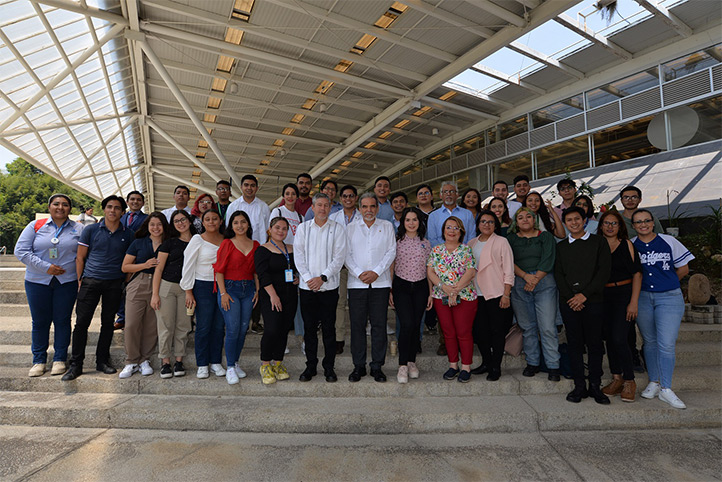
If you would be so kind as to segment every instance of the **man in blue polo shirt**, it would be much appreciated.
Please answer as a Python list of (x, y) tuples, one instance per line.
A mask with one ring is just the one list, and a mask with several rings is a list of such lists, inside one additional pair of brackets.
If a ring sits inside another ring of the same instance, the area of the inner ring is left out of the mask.
[(443, 203), (442, 207), (435, 210), (429, 215), (427, 227), (427, 237), (433, 247), (443, 243), (442, 234), (441, 232), (444, 221), (451, 216), (455, 216), (463, 222), (466, 233), (465, 237), (461, 242), (466, 243), (476, 236), (476, 229), (474, 217), (470, 211), (457, 205), (458, 196), (458, 191), (457, 184), (453, 181), (444, 181), (441, 185), (440, 192)]
[(70, 359), (70, 367), (63, 377), (63, 381), (74, 380), (82, 374), (89, 327), (98, 304), (102, 297), (101, 328), (96, 353), (96, 370), (108, 374), (117, 373), (110, 363), (110, 347), (113, 335), (113, 322), (121, 300), (124, 275), (121, 270), (122, 261), (129, 246), (134, 238), (133, 231), (122, 225), (120, 219), (127, 206), (122, 197), (111, 195), (101, 201), (105, 219), (83, 230), (79, 239), (76, 262), (76, 270), (80, 284), (76, 305), (76, 322), (72, 337), (72, 355)]

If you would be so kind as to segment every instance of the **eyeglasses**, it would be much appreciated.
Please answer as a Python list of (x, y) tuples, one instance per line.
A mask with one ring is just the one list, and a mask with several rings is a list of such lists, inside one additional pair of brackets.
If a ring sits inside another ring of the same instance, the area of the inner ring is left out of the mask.
[(459, 231), (461, 229), (457, 226), (448, 225), (444, 228), (447, 230), (455, 231)]
[(638, 200), (639, 198), (639, 196), (635, 195), (624, 195), (626, 196), (621, 196), (621, 200), (623, 201), (634, 200)]
[(417, 196), (427, 196), (432, 194), (430, 193), (432, 192), (428, 191), (417, 192)]
[(352, 194), (342, 194), (341, 197), (343, 199), (352, 199), (356, 197), (356, 195)]
[(480, 219), (479, 224), (486, 225), (494, 225), (495, 223), (495, 221), (491, 220), (481, 220)]
[(601, 224), (603, 224), (603, 226), (607, 226), (611, 227), (619, 225), (618, 224), (618, 222), (614, 221), (605, 221)]
[(177, 219), (176, 219), (172, 222), (177, 225), (183, 224), (188, 222), (188, 219), (184, 217), (182, 217)]
[(643, 219), (645, 220), (641, 220), (633, 221), (632, 224), (637, 225), (639, 225), (653, 223), (653, 220), (651, 219)]
[(575, 190), (575, 188), (571, 186), (564, 186), (559, 189), (560, 192), (565, 191), (570, 191)]
[(216, 190), (218, 192), (229, 192), (230, 190), (229, 188), (223, 187), (217, 187)]
[(441, 193), (445, 195), (452, 194), (454, 194), (458, 192), (455, 190), (442, 190)]
[(198, 202), (200, 203), (198, 204), (204, 204), (211, 205), (212, 203), (212, 201), (208, 200), (203, 200)]

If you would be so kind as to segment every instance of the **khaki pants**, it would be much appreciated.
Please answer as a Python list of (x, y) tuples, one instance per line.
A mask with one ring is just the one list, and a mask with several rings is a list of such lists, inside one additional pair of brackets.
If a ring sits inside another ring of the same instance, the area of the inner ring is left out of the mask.
[(186, 346), (188, 335), (191, 329), (191, 317), (187, 315), (185, 304), (185, 291), (181, 289), (179, 284), (161, 280), (159, 292), (161, 303), (160, 310), (156, 311), (159, 352), (159, 359), (171, 358), (171, 343), (173, 347), (173, 354), (176, 358), (185, 356)]
[(150, 306), (152, 291), (152, 275), (148, 273), (139, 273), (126, 288), (124, 341), (126, 353), (126, 364), (138, 364), (150, 359), (158, 340), (157, 324), (155, 311)]
[(336, 336), (336, 341), (340, 342), (345, 340), (346, 332), (349, 325), (348, 304), (347, 288), (348, 272), (344, 266), (340, 272), (339, 297), (336, 312), (336, 322), (335, 326)]

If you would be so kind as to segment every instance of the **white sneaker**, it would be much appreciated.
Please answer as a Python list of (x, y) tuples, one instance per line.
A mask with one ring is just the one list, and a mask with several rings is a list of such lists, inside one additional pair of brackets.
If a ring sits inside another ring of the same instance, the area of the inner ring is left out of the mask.
[(648, 399), (652, 399), (658, 396), (661, 388), (659, 382), (650, 382), (645, 389), (641, 394), (641, 397)]
[(398, 370), (397, 377), (397, 379), (398, 383), (403, 384), (408, 383), (409, 376), (408, 375), (408, 367), (406, 366), (400, 366)]
[(685, 409), (686, 405), (677, 397), (673, 390), (665, 388), (660, 390), (658, 397), (661, 401), (666, 402), (674, 408), (681, 409)]
[(151, 366), (149, 361), (147, 360), (146, 360), (140, 364), (139, 370), (142, 376), (149, 376), (153, 374), (154, 372), (153, 368)]
[(138, 372), (138, 365), (136, 364), (127, 364), (119, 374), (119, 378), (122, 379), (130, 378), (134, 373)]
[(419, 371), (415, 363), (413, 362), (408, 362), (408, 372), (409, 378), (414, 379), (418, 379), (419, 377)]
[(52, 376), (63, 375), (67, 370), (66, 363), (62, 361), (54, 361), (52, 365), (51, 374)]
[(199, 366), (197, 369), (197, 378), (200, 379), (205, 379), (209, 377), (209, 370), (208, 366)]
[(28, 377), (37, 377), (41, 376), (45, 373), (46, 369), (46, 365), (47, 364), (44, 363), (40, 364), (33, 364), (33, 365), (29, 371)]
[(239, 382), (239, 378), (236, 373), (235, 368), (236, 367), (229, 367), (226, 372), (226, 378), (229, 385), (238, 384)]
[(242, 370), (238, 364), (236, 363), (235, 367), (235, 371), (239, 379), (240, 378), (246, 378), (247, 376), (246, 372)]
[(226, 371), (222, 365), (220, 364), (211, 364), (210, 367), (211, 373), (212, 371), (214, 375), (218, 377), (221, 377), (226, 375)]

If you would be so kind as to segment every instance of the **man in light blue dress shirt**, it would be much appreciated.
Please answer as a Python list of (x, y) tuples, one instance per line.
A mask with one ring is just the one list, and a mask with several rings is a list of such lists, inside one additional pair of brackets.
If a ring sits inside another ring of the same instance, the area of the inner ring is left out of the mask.
[(373, 191), (378, 201), (378, 211), (377, 218), (385, 220), (393, 223), (394, 219), (394, 212), (388, 197), (390, 193), (390, 181), (388, 177), (384, 176), (379, 176), (374, 183), (374, 189)]
[(432, 212), (429, 216), (428, 223), (427, 236), (433, 247), (443, 243), (442, 234), (441, 232), (444, 221), (451, 216), (455, 216), (463, 222), (466, 234), (462, 242), (467, 243), (475, 237), (476, 229), (474, 217), (470, 211), (457, 205), (458, 196), (458, 189), (457, 184), (453, 181), (444, 181), (441, 185), (441, 190), (440, 192), (443, 203), (441, 207)]

